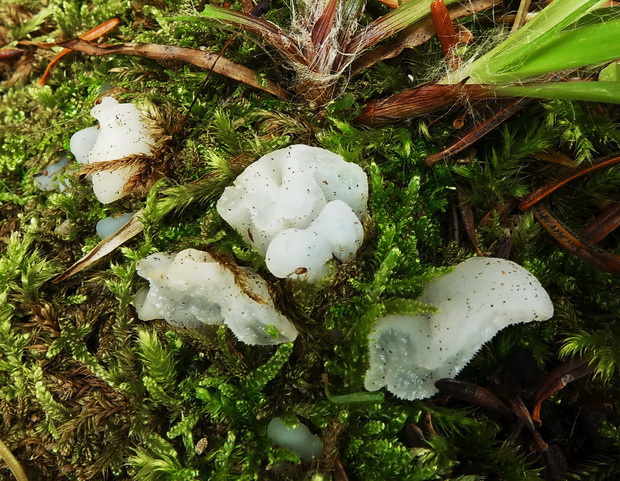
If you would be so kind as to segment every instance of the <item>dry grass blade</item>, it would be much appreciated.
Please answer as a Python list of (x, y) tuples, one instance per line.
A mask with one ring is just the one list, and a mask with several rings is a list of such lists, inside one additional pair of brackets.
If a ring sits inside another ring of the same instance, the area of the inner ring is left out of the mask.
[[(348, 53), (366, 49), (374, 46), (378, 43), (414, 24), (426, 17), (430, 14), (430, 2), (420, 1), (411, 1), (381, 17), (376, 20), (370, 25), (356, 34), (352, 39), (349, 48)], [(446, 5), (458, 3), (458, 0), (445, 0)]]
[(511, 29), (511, 32), (514, 32), (520, 28), (526, 21), (527, 16), (529, 11), (531, 0), (521, 0), (514, 22)]
[(330, 0), (328, 4), (327, 4), (323, 13), (313, 27), (311, 37), (313, 43), (315, 47), (320, 47), (325, 41), (332, 31), (337, 10), (338, 0)]
[(137, 211), (132, 217), (121, 229), (102, 240), (96, 247), (53, 280), (54, 284), (65, 280), (89, 266), (113, 251), (120, 246), (137, 235), (145, 228), (141, 220), (141, 211)]
[(485, 255), (480, 248), (477, 241), (475, 226), (475, 223), (471, 206), (467, 201), (463, 192), (457, 192), (458, 200), (458, 209), (462, 219), (466, 234), (478, 256), (484, 257)]
[(533, 209), (536, 218), (549, 234), (567, 250), (591, 265), (601, 270), (615, 274), (620, 274), (620, 256), (612, 254), (594, 245), (586, 243), (573, 233), (556, 218), (543, 207), (536, 205)]
[(229, 9), (206, 5), (201, 14), (203, 18), (197, 17), (176, 17), (174, 19), (190, 21), (203, 21), (206, 19), (218, 21), (241, 28), (245, 31), (256, 35), (263, 39), (283, 54), (290, 61), (306, 65), (307, 60), (297, 44), (292, 38), (277, 25), (267, 20), (251, 15)]
[(593, 244), (597, 244), (620, 226), (620, 201), (612, 201), (581, 233), (581, 238), (586, 242)]
[(125, 43), (110, 45), (93, 43), (80, 39), (73, 39), (55, 44), (34, 44), (39, 47), (46, 48), (53, 46), (59, 46), (90, 55), (97, 56), (113, 55), (113, 54), (145, 57), (160, 61), (179, 61), (189, 63), (208, 70), (212, 70), (217, 73), (259, 89), (281, 98), (290, 99), (290, 94), (277, 84), (269, 80), (259, 81), (258, 75), (255, 71), (233, 62), (223, 57), (218, 58), (217, 54), (190, 48), (154, 44), (132, 43)]
[(431, 165), (438, 161), (445, 159), (458, 153), (467, 148), (475, 142), (500, 125), (517, 112), (533, 101), (530, 99), (517, 99), (511, 101), (496, 112), (488, 117), (481, 123), (476, 125), (466, 133), (459, 136), (458, 140), (448, 147), (438, 153), (427, 156), (426, 161), (427, 165)]
[[(114, 18), (103, 23), (81, 35), (78, 38), (89, 41), (97, 39), (120, 24), (120, 19)], [(69, 49), (64, 49), (54, 57), (48, 65), (41, 79), (38, 81), (37, 85), (42, 86), (46, 84), (50, 77), (52, 69), (62, 58), (72, 51)]]
[[(380, 46), (363, 55), (353, 63), (352, 70), (352, 75), (355, 75), (361, 71), (372, 66), (380, 61), (398, 56), (405, 48), (413, 48), (423, 44), (435, 35), (435, 31), (431, 17), (427, 17), (422, 20), (404, 29), (398, 36), (395, 42)], [(449, 16), (452, 21), (486, 10), (500, 3), (500, 0), (476, 0), (462, 4), (459, 4), (448, 7)]]
[(613, 156), (603, 158), (594, 164), (581, 169), (576, 172), (548, 183), (530, 194), (523, 199), (519, 205), (519, 210), (524, 210), (534, 205), (546, 197), (571, 181), (600, 169), (608, 167), (620, 163), (620, 155), (611, 155)]

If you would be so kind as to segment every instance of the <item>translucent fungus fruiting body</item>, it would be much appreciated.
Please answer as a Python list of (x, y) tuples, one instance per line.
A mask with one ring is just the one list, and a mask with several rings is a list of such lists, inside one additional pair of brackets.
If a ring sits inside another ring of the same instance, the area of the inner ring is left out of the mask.
[[(91, 109), (91, 115), (99, 121), (99, 128), (91, 127), (76, 132), (72, 137), (70, 143), (71, 151), (79, 162), (89, 164), (98, 162), (119, 160), (133, 155), (148, 154), (152, 153), (153, 138), (137, 107), (130, 103), (121, 103), (110, 97), (104, 97), (100, 103)], [(93, 191), (100, 202), (107, 204), (119, 199), (125, 195), (124, 188), (127, 181), (139, 170), (134, 164), (125, 166), (117, 166), (112, 170), (92, 173)]]
[(150, 288), (137, 292), (134, 302), (138, 315), (142, 320), (163, 319), (175, 326), (189, 328), (197, 328), (205, 324), (226, 324), (240, 341), (249, 344), (271, 345), (294, 340), (298, 332), (289, 320), (275, 309), (265, 281), (259, 276), (248, 269), (240, 268), (235, 273), (214, 260), (208, 253), (192, 249), (188, 249), (174, 254), (159, 253), (148, 256), (137, 263), (137, 274), (149, 280)]
[(310, 462), (315, 458), (319, 457), (322, 451), (323, 447), (321, 440), (317, 435), (312, 434), (305, 424), (299, 422), (294, 425), (288, 425), (283, 422), (281, 418), (277, 417), (271, 420), (267, 429), (267, 435), (277, 444), (286, 448), (290, 449), (298, 454), (303, 461)]
[(553, 315), (553, 305), (547, 293), (537, 279), (529, 272), (514, 262), (496, 258), (471, 258), (455, 267), (452, 272), (429, 283), (419, 300), (437, 306), (438, 311), (432, 314), (411, 316), (399, 315), (390, 315), (378, 320), (369, 342), (369, 368), (366, 374), (365, 385), (368, 390), (375, 390), (384, 386), (398, 397), (411, 400), (429, 397), (437, 391), (434, 384), (437, 380), (456, 376), (482, 346), (491, 339), (502, 329), (512, 324), (546, 320)]
[(264, 156), (252, 164), (237, 178), (232, 186), (227, 187), (217, 204), (218, 213), (243, 236), (246, 242), (265, 255), (268, 269), (278, 277), (302, 278), (311, 282), (319, 280), (328, 272), (327, 262), (334, 257), (344, 261), (353, 257), (363, 241), (362, 219), (365, 214), (368, 195), (367, 176), (359, 166), (347, 162), (340, 156), (324, 149), (302, 145), (294, 145)]

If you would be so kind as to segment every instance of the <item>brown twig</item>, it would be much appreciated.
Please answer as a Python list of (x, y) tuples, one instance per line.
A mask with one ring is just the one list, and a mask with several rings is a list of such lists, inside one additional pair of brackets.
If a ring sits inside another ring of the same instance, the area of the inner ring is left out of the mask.
[(42, 48), (49, 48), (53, 46), (59, 46), (90, 55), (97, 56), (103, 56), (117, 54), (144, 57), (160, 61), (179, 61), (189, 63), (225, 76), (262, 90), (284, 99), (290, 99), (290, 94), (276, 83), (268, 80), (260, 81), (257, 73), (251, 69), (235, 63), (223, 57), (219, 58), (217, 54), (190, 48), (155, 44), (133, 43), (124, 43), (112, 45), (92, 43), (81, 39), (73, 39), (55, 44), (32, 44)]

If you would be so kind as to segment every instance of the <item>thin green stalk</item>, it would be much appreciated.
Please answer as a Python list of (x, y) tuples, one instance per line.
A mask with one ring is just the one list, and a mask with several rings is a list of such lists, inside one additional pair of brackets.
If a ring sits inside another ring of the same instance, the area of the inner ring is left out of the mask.
[(3, 459), (15, 477), (17, 481), (28, 481), (28, 477), (27, 477), (23, 468), (19, 462), (13, 454), (2, 440), (0, 440), (0, 455)]
[(511, 96), (550, 99), (576, 100), (594, 102), (602, 102), (620, 104), (620, 82), (587, 82), (566, 82), (544, 83), (534, 85), (512, 86), (500, 86), (492, 89), (496, 95), (503, 96)]

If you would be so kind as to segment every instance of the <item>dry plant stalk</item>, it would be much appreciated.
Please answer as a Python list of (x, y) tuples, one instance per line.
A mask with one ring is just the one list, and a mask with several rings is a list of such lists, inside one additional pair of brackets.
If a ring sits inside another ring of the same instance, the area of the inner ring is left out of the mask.
[[(111, 30), (120, 24), (120, 20), (116, 18), (112, 18), (79, 36), (79, 38), (88, 41), (95, 40)], [(64, 49), (56, 55), (49, 63), (44, 73), (36, 85), (40, 86), (44, 86), (48, 81), (54, 66), (65, 56), (72, 51), (69, 49)]]

